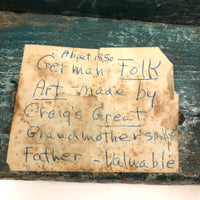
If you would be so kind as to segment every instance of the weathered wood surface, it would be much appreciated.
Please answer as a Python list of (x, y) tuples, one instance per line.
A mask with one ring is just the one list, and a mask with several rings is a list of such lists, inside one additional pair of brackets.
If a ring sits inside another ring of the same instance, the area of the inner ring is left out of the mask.
[(0, 10), (20, 12), (42, 13), (55, 14), (78, 16), (99, 17), (121, 19), (132, 19), (137, 20), (157, 22), (177, 24), (200, 25), (200, 0), (136, 0), (0, 0)]
[[(0, 81), (0, 163), (0, 178), (9, 178), (31, 180), (49, 180), (72, 181), (115, 182), (140, 183), (163, 184), (200, 184), (200, 78), (200, 27), (161, 24), (157, 23), (148, 23), (125, 20), (120, 21), (90, 18), (79, 18), (60, 16), (33, 14), (17, 14), (10, 12), (0, 12)], [(159, 46), (174, 65), (175, 89), (179, 95), (180, 103), (179, 151), (180, 174), (127, 173), (74, 173), (26, 172), (10, 172), (6, 160), (9, 137), (9, 130), (12, 119), (12, 114), (16, 89), (18, 81), (24, 46), (26, 44), (37, 44), (89, 48), (114, 47)]]

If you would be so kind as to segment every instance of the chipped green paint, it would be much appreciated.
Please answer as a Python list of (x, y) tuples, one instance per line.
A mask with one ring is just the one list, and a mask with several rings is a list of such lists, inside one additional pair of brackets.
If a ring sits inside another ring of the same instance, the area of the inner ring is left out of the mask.
[[(0, 178), (9, 178), (31, 180), (47, 180), (108, 182), (146, 183), (157, 184), (200, 184), (200, 120), (199, 116), (200, 110), (200, 58), (199, 54), (200, 50), (200, 27), (176, 25), (170, 25), (155, 23), (148, 23), (125, 20), (110, 20), (91, 18), (78, 18), (62, 16), (31, 14), (17, 14), (4, 12), (0, 12), (0, 55), (0, 119)], [(6, 161), (7, 149), (9, 138), (9, 125), (12, 119), (12, 114), (16, 85), (18, 81), (24, 46), (26, 44), (35, 44), (89, 48), (112, 47), (128, 47), (151, 46), (159, 46), (174, 65), (175, 89), (179, 96), (180, 114), (181, 112), (179, 131), (179, 144), (180, 174), (160, 174), (138, 173), (72, 173), (62, 172), (58, 173), (50, 172), (10, 172)]]

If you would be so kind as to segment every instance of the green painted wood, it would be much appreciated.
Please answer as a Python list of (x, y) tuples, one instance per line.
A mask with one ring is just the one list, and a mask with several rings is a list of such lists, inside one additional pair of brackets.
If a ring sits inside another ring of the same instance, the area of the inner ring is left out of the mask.
[(78, 16), (101, 17), (105, 18), (126, 19), (130, 19), (146, 21), (159, 22), (177, 24), (200, 25), (200, 0), (0, 0), (0, 10), (5, 10), (9, 11), (39, 13), (55, 14), (68, 15)]
[[(0, 113), (0, 178), (9, 178), (31, 180), (50, 180), (73, 181), (114, 182), (142, 183), (161, 184), (200, 184), (200, 79), (200, 27), (196, 26), (170, 25), (155, 23), (148, 23), (125, 20), (114, 20), (91, 18), (71, 17), (50, 15), (32, 14), (17, 14), (10, 12), (0, 12)], [(180, 174), (127, 173), (75, 173), (32, 172), (10, 172), (6, 160), (7, 151), (9, 139), (9, 129), (12, 117), (13, 106), (23, 53), (24, 44), (35, 44), (87, 48), (114, 47), (120, 47), (159, 46), (174, 65), (175, 87), (176, 92), (178, 92), (180, 100), (179, 152)]]

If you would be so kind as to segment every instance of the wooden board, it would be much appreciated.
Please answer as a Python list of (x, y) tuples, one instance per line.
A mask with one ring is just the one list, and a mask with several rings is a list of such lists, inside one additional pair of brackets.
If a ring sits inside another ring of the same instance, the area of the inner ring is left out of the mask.
[[(0, 146), (0, 174), (2, 178), (29, 179), (36, 180), (40, 179), (47, 180), (78, 181), (111, 182), (145, 183), (170, 184), (198, 184), (200, 168), (199, 144), (200, 138), (199, 132), (200, 128), (199, 111), (200, 104), (199, 88), (200, 82), (199, 78), (200, 72), (199, 67), (200, 59), (199, 55), (200, 45), (199, 37), (200, 33), (200, 27), (167, 25), (163, 24), (138, 22), (125, 20), (121, 21), (86, 18), (73, 18), (58, 16), (39, 15), (29, 14), (18, 14), (1, 12), (0, 39), (0, 49), (1, 53), (0, 62), (0, 74), (1, 78), (0, 95), (1, 102), (0, 111), (1, 119)], [(56, 173), (48, 172), (10, 172), (8, 165), (6, 163), (7, 150), (9, 139), (9, 124), (11, 123), (15, 93), (21, 66), (24, 44), (34, 44), (77, 47), (85, 48), (118, 47), (156, 46), (160, 47), (165, 54), (174, 65), (175, 90), (179, 95), (180, 124), (179, 127), (179, 162), (180, 170), (179, 174), (125, 173), (88, 173), (60, 172)]]
[(10, 1), (4, 0), (0, 0), (0, 10), (19, 12), (24, 12), (54, 14), (58, 14), (70, 16), (77, 16), (98, 17), (102, 18), (123, 19), (129, 19), (155, 22), (177, 24), (200, 25), (200, 4), (199, 0), (164, 0), (166, 1), (160, 0), (106, 0), (65, 0), (14, 0)]

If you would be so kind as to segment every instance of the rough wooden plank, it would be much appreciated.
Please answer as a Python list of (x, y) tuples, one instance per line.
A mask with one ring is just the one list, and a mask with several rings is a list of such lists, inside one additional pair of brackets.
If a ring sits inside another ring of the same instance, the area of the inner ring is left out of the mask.
[[(200, 158), (199, 154), (200, 148), (200, 91), (199, 87), (200, 83), (200, 58), (199, 54), (200, 48), (200, 27), (169, 25), (154, 23), (147, 23), (124, 20), (120, 21), (89, 18), (73, 18), (69, 17), (31, 14), (19, 14), (0, 12), (0, 51), (1, 55), (0, 60), (0, 76), (1, 80), (0, 87), (0, 165), (0, 177), (31, 180), (36, 180), (40, 179), (47, 180), (76, 181), (111, 182), (145, 183), (168, 184), (200, 184)], [(178, 92), (180, 101), (180, 111), (179, 144), (180, 174), (160, 174), (138, 173), (65, 173), (14, 172), (10, 172), (6, 163), (7, 147), (9, 139), (9, 125), (12, 119), (12, 113), (16, 88), (18, 80), (24, 45), (26, 44), (39, 44), (61, 46), (66, 46), (87, 48), (116, 47), (126, 46), (130, 47), (139, 46), (159, 46), (174, 65), (175, 85), (175, 90)]]
[(74, 16), (102, 17), (106, 18), (123, 19), (130, 19), (146, 21), (159, 22), (177, 24), (200, 25), (200, 4), (199, 0), (164, 0), (120, 0), (116, 1), (116, 0), (65, 0), (14, 0), (10, 1), (6, 0), (0, 0), (0, 10), (5, 10), (9, 11), (39, 13), (58, 14)]

